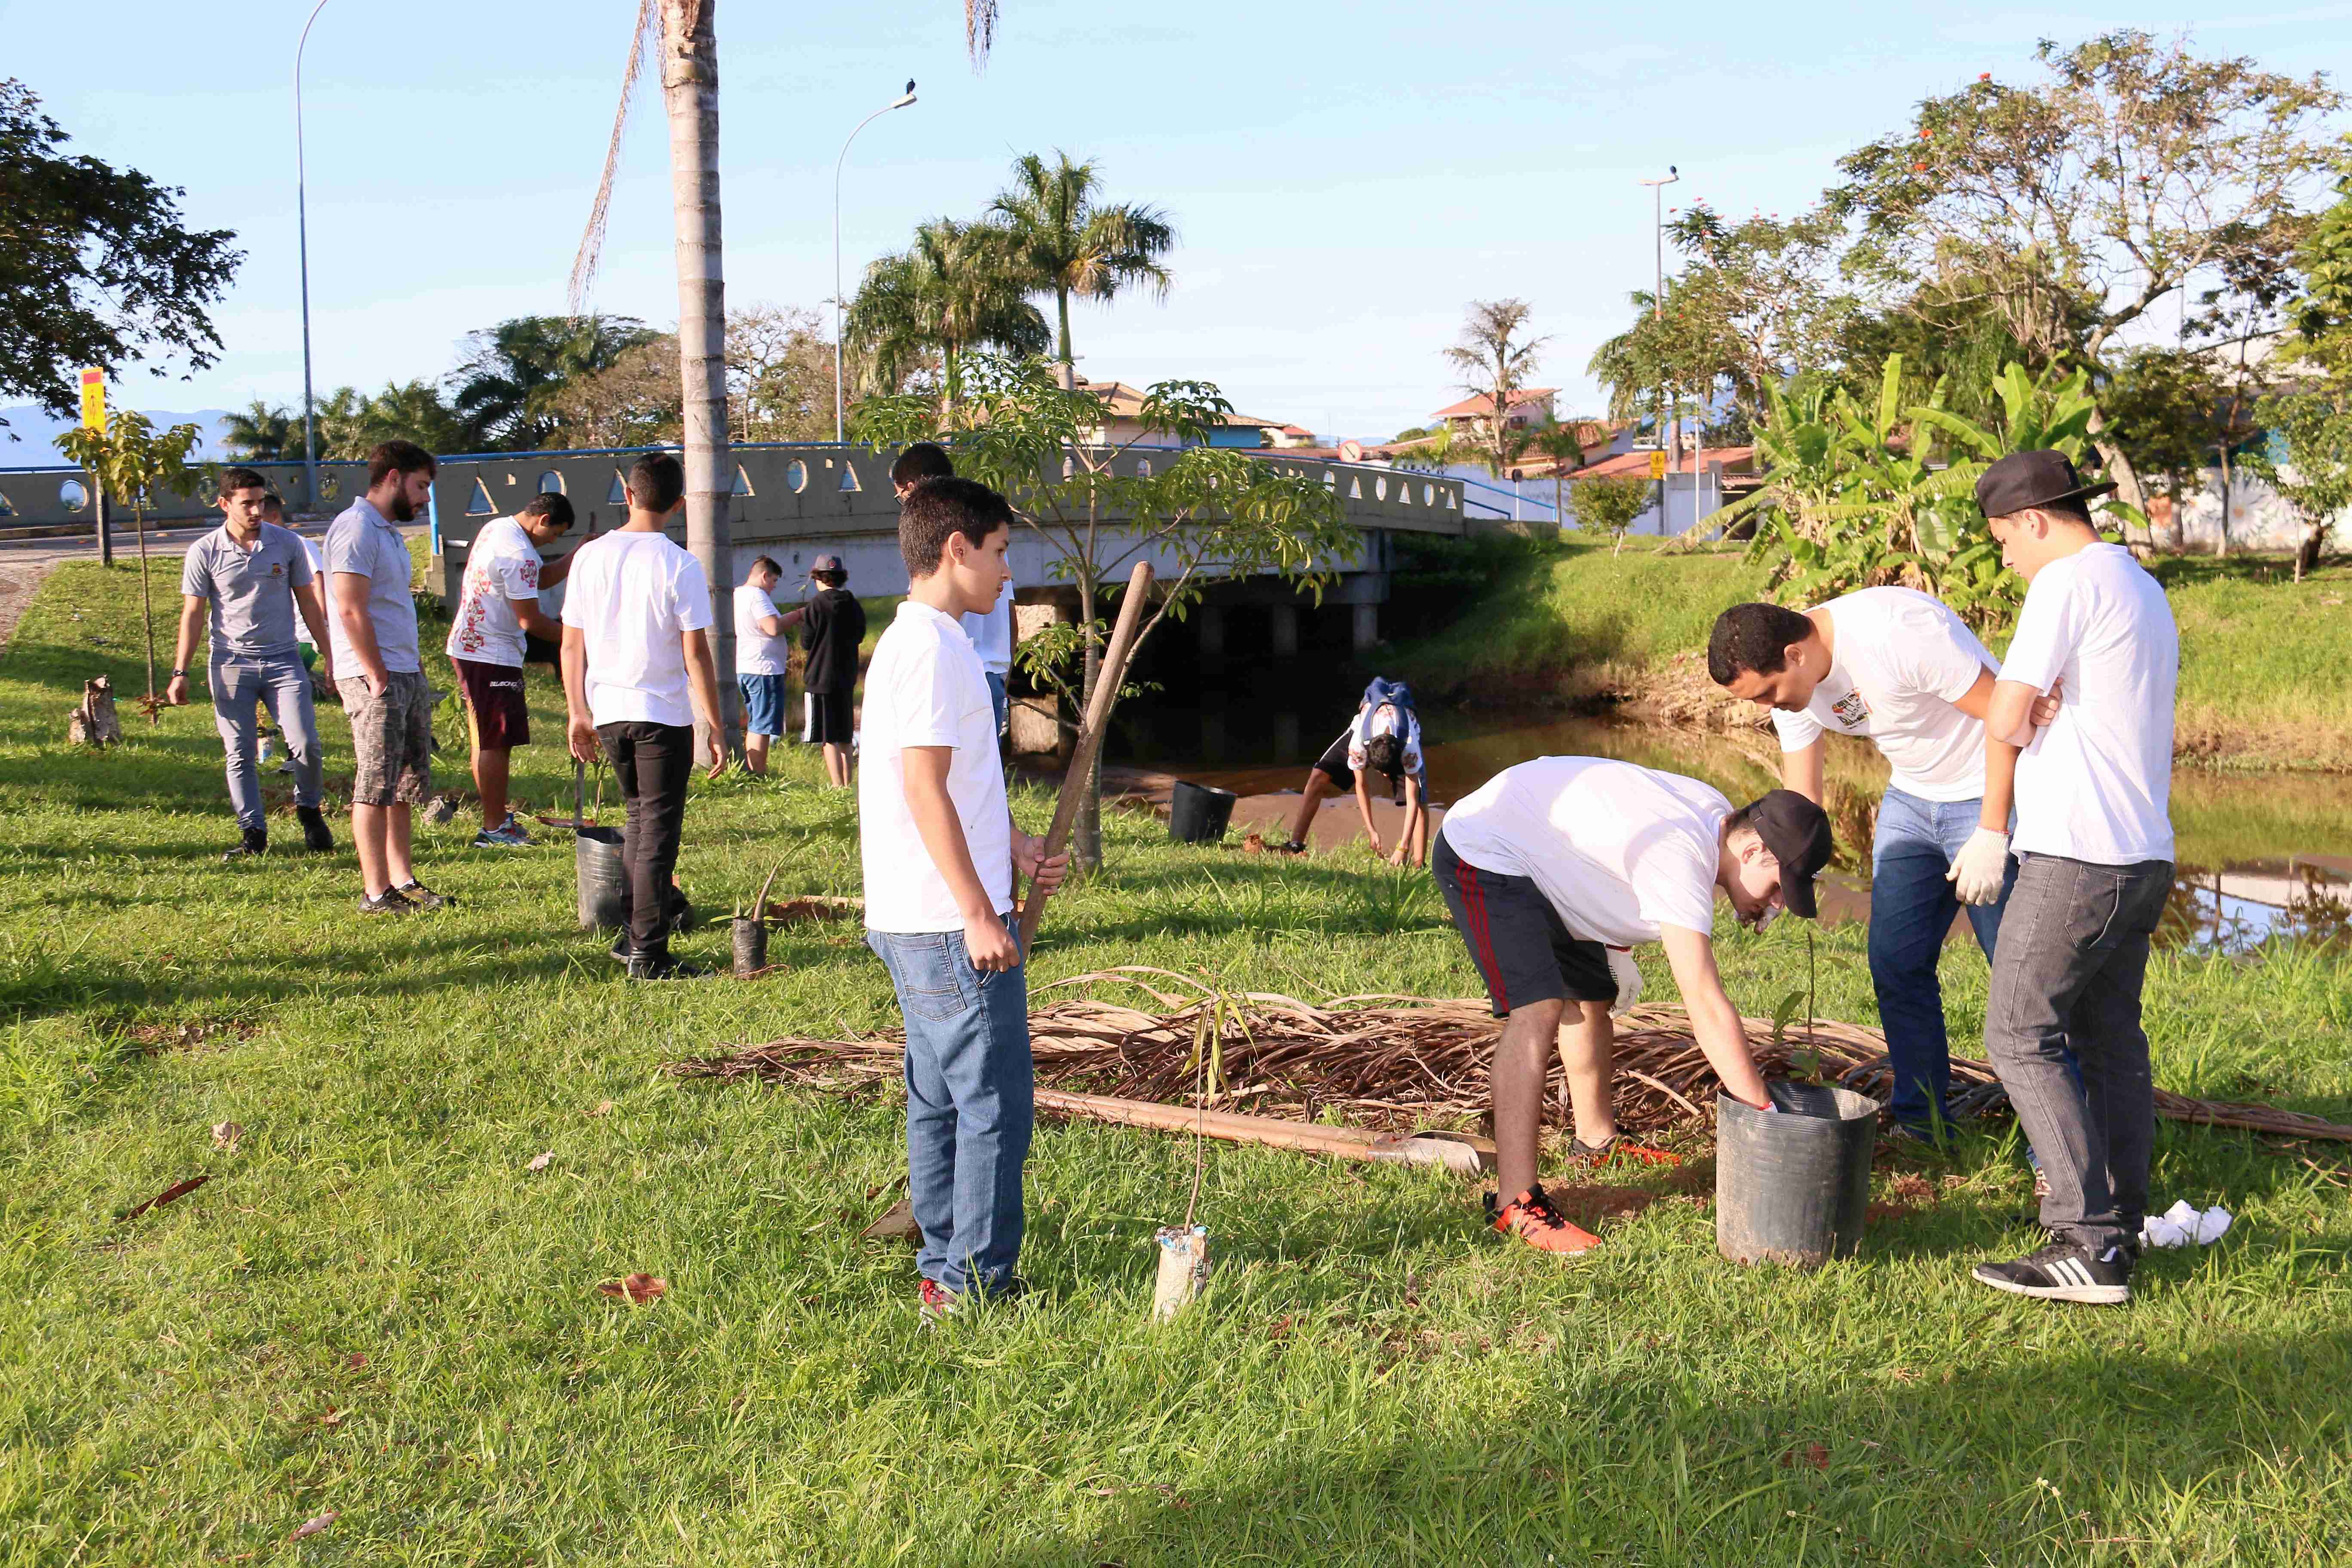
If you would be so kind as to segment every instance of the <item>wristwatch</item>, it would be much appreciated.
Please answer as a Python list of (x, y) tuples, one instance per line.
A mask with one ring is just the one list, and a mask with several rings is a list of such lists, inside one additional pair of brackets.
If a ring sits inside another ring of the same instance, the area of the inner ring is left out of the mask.
[(174, 679), (184, 678), (188, 673), (186, 668), (178, 668), (171, 671), (171, 677)]

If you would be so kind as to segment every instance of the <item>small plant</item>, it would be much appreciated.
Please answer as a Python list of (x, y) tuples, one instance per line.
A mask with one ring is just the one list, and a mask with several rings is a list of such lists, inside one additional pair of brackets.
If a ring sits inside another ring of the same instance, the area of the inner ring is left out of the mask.
[(782, 868), (782, 862), (779, 861), (769, 872), (754, 898), (748, 905), (739, 900), (733, 908), (730, 918), (735, 921), (765, 921), (768, 905), (768, 895), (772, 884)]
[(112, 415), (103, 431), (77, 427), (56, 437), (55, 443), (67, 457), (89, 469), (100, 500), (110, 491), (131, 504), (140, 552), (142, 612), (145, 628), (147, 691), (141, 703), (152, 725), (158, 722), (162, 704), (155, 692), (154, 628), (144, 518), (148, 505), (159, 487), (184, 496), (194, 492), (205, 470), (189, 467), (186, 457), (202, 437), (194, 424), (179, 424), (159, 433), (144, 415), (124, 409)]
[(1592, 478), (1576, 481), (1569, 490), (1569, 505), (1580, 529), (1610, 534), (1613, 542), (1612, 554), (1621, 552), (1628, 530), (1651, 506), (1652, 487), (1648, 481), (1633, 479)]

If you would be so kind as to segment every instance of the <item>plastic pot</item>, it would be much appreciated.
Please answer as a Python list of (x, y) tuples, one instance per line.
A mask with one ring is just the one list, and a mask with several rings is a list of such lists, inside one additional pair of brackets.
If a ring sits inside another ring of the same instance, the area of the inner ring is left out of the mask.
[(583, 929), (614, 929), (624, 925), (626, 902), (626, 879), (620, 831), (608, 827), (590, 826), (578, 828), (575, 838), (578, 924)]
[(1726, 1094), (1717, 1094), (1717, 1242), (1724, 1257), (1744, 1264), (1770, 1262), (1808, 1268), (1855, 1255), (1864, 1231), (1880, 1102), (1844, 1089), (1775, 1080), (1766, 1084), (1777, 1111), (1760, 1111)]
[(750, 977), (767, 966), (767, 926), (761, 919), (737, 917), (730, 921), (732, 947), (733, 973), (738, 977)]
[(1179, 780), (1171, 791), (1170, 826), (1171, 840), (1186, 843), (1214, 843), (1223, 838), (1238, 795), (1230, 791)]

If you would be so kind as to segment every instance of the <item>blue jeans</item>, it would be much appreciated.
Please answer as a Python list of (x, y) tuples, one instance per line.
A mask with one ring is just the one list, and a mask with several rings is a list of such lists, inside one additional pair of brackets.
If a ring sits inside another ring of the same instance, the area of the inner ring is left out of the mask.
[(990, 690), (997, 733), (1001, 741), (1009, 732), (1009, 694), (1006, 676), (992, 670), (983, 672)]
[(911, 1207), (922, 1237), (917, 1261), (920, 1274), (950, 1291), (1002, 1292), (1011, 1288), (1024, 1229), (1023, 1172), (1034, 1125), (1034, 1078), (1026, 1010), (1025, 965), (992, 974), (974, 969), (961, 931), (900, 934), (868, 930), (866, 940), (890, 973), (906, 1024), (907, 1136)]
[(1949, 1048), (1937, 969), (1941, 950), (1958, 912), (1964, 908), (1989, 964), (1993, 959), (2004, 909), (2017, 876), (2017, 861), (2011, 858), (2000, 901), (1987, 906), (1961, 906), (1947, 876), (1957, 855), (1979, 825), (1981, 801), (1930, 802), (1889, 787), (1880, 806), (1875, 833), (1868, 945), (1869, 964), (1894, 1075), (1891, 1108), (1897, 1121), (1925, 1131), (1948, 1118)]
[(208, 674), (217, 729), (224, 744), (228, 794), (241, 829), (265, 830), (267, 819), (257, 761), (257, 703), (267, 700), (275, 715), (295, 770), (294, 800), (299, 806), (316, 808), (320, 800), (321, 758), (310, 674), (297, 656), (276, 658), (230, 658), (211, 662)]

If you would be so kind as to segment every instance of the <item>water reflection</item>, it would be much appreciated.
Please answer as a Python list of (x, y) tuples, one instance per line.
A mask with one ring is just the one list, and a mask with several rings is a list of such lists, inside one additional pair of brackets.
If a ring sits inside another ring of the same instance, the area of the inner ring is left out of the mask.
[[(2242, 952), (2275, 937), (2352, 945), (2352, 778), (2313, 774), (2227, 775), (2185, 771), (2175, 775), (2172, 811), (2181, 868), (2158, 941), (2207, 951)], [(1779, 748), (1769, 731), (1725, 733), (1498, 710), (1433, 710), (1423, 713), (1432, 800), (1458, 800), (1514, 763), (1548, 753), (1608, 756), (1701, 778), (1737, 801), (1750, 798), (1778, 784)], [(1276, 704), (1204, 695), (1197, 703), (1137, 701), (1120, 707), (1108, 758), (1251, 795), (1289, 790), (1352, 714), (1358, 689), (1303, 689), (1292, 685)], [(1836, 868), (1847, 881), (1868, 885), (1868, 849), (1888, 772), (1867, 743), (1833, 739), (1826, 757), (1826, 795), (1839, 847)]]

